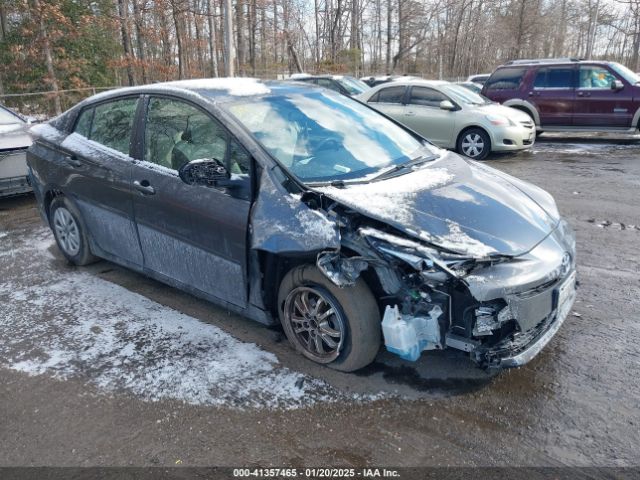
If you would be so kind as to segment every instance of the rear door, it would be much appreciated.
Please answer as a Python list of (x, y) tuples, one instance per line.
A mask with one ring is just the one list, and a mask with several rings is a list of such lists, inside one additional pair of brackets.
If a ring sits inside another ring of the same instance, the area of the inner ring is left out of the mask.
[(549, 66), (541, 67), (536, 71), (532, 87), (528, 93), (529, 100), (534, 104), (539, 114), (541, 126), (571, 126), (573, 122), (573, 114), (575, 102), (576, 69), (574, 65), (562, 65), (558, 66)]
[(451, 147), (455, 123), (456, 112), (444, 110), (440, 108), (440, 103), (445, 100), (451, 101), (446, 95), (432, 88), (426, 87), (411, 86), (408, 94), (407, 105), (405, 106), (401, 122), (422, 135), (429, 140), (439, 146), (444, 147)]
[(67, 170), (66, 177), (68, 181), (66, 189), (72, 196), (79, 208), (93, 240), (102, 251), (135, 266), (142, 266), (142, 255), (133, 219), (133, 209), (130, 179), (133, 158), (129, 155), (133, 127), (138, 101), (138, 96), (108, 101), (85, 108), (79, 115), (73, 133), (67, 137), (61, 145), (63, 152), (63, 168)]
[(368, 102), (372, 107), (388, 115), (398, 121), (403, 123), (404, 117), (405, 97), (406, 95), (407, 87), (402, 85), (392, 85), (382, 88), (369, 99)]
[[(624, 127), (630, 128), (635, 111), (634, 107), (632, 87), (625, 81), (604, 65), (589, 65), (581, 64), (579, 67), (578, 84), (574, 117), (574, 126)], [(622, 82), (623, 88), (618, 90), (612, 89), (612, 85), (616, 80)]]
[[(252, 159), (233, 137), (209, 114), (195, 105), (179, 99), (167, 97), (151, 97), (146, 100), (146, 107), (143, 145), (138, 155), (142, 159), (132, 167), (131, 181), (136, 190), (133, 196), (135, 217), (146, 268), (161, 276), (238, 306), (245, 307), (247, 300), (246, 244), (250, 201)], [(190, 160), (215, 158), (226, 163), (231, 174), (243, 179), (244, 187), (232, 190), (186, 184), (178, 177), (178, 169)]]

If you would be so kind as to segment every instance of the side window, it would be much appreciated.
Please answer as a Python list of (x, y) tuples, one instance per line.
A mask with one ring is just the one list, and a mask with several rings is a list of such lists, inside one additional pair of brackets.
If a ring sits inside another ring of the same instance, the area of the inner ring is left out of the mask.
[(377, 103), (379, 100), (379, 92), (376, 92), (375, 94), (371, 96), (367, 103)]
[(597, 66), (580, 66), (579, 71), (579, 88), (584, 89), (607, 89), (611, 88), (611, 84), (617, 79), (614, 75), (605, 68)]
[(545, 88), (546, 86), (547, 69), (546, 68), (542, 68), (537, 71), (534, 81), (534, 88)]
[(573, 76), (574, 68), (561, 68), (563, 67), (555, 68), (552, 67), (548, 69), (546, 81), (546, 88), (574, 88)]
[(81, 112), (75, 126), (74, 132), (79, 134), (87, 138), (90, 136), (91, 125), (93, 118), (94, 112), (94, 108), (88, 108)]
[(525, 68), (512, 68), (502, 68), (494, 72), (490, 77), (485, 84), (488, 90), (514, 90), (519, 88), (526, 71)]
[(339, 87), (333, 80), (324, 78), (319, 78), (321, 79), (317, 79), (318, 85), (325, 88), (340, 92), (340, 88)]
[(566, 89), (573, 88), (574, 84), (573, 76), (574, 74), (574, 69), (569, 67), (549, 67), (547, 68), (543, 68), (537, 71), (534, 81), (534, 88), (537, 89), (547, 88), (554, 89)]
[(216, 121), (203, 111), (187, 103), (177, 100), (162, 98), (151, 98), (148, 108), (145, 130), (145, 149), (144, 160), (169, 168), (177, 170), (185, 164), (196, 159), (210, 159), (214, 158), (224, 162), (227, 145), (227, 133)]
[(118, 100), (102, 104), (96, 106), (89, 138), (101, 144), (114, 149), (124, 154), (129, 155), (130, 138), (132, 131), (136, 108), (138, 99), (135, 98)]
[(439, 107), (440, 103), (444, 100), (448, 100), (448, 98), (443, 94), (431, 88), (419, 87), (412, 87), (408, 104), (417, 105), (433, 107)]
[(402, 104), (403, 103), (406, 87), (404, 86), (397, 86), (393, 87), (388, 87), (380, 90), (378, 94), (377, 102), (382, 103)]
[(249, 175), (251, 167), (251, 157), (241, 145), (236, 141), (232, 139), (229, 149), (229, 161), (228, 170), (233, 175)]

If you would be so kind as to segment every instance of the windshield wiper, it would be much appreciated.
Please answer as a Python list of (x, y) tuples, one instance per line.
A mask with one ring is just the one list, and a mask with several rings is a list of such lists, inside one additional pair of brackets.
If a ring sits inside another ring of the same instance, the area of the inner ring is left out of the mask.
[(413, 167), (436, 159), (440, 156), (437, 155), (433, 155), (429, 156), (421, 156), (403, 163), (396, 165), (388, 170), (377, 176), (372, 178), (370, 181), (373, 182), (386, 179), (395, 176), (400, 172), (404, 170), (409, 170)]

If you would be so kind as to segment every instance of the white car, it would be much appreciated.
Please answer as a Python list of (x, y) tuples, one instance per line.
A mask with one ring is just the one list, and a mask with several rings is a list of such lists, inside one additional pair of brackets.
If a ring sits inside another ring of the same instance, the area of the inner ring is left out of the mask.
[(440, 147), (453, 150), (468, 157), (478, 160), (485, 159), (490, 152), (515, 151), (530, 148), (535, 140), (535, 126), (533, 120), (524, 112), (494, 103), (462, 86), (443, 81), (398, 81), (381, 85), (361, 94), (357, 98), (417, 132)]
[(4, 107), (0, 106), (0, 197), (25, 193), (31, 191), (31, 187), (28, 181), (28, 168), (26, 162), (26, 150), (32, 144), (31, 139), (27, 131), (29, 123), (19, 116), (19, 115)]

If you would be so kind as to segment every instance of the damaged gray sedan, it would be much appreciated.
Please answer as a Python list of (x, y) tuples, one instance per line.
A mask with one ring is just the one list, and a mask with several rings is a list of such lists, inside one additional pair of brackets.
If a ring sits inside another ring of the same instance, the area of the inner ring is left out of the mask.
[(34, 128), (35, 141), (28, 153), (32, 182), (45, 222), (52, 227), (59, 248), (70, 262), (82, 266), (100, 257), (118, 263), (266, 324), (280, 322), (291, 344), (307, 358), (343, 371), (354, 371), (372, 362), (383, 342), (388, 350), (414, 362), (425, 350), (452, 348), (464, 352), (482, 367), (514, 367), (527, 363), (547, 344), (566, 318), (575, 297), (575, 240), (569, 225), (560, 217), (553, 198), (545, 191), (493, 169), (438, 148), (396, 122), (358, 102), (332, 92), (302, 85), (244, 79), (209, 79), (130, 88), (93, 96), (44, 126)]

